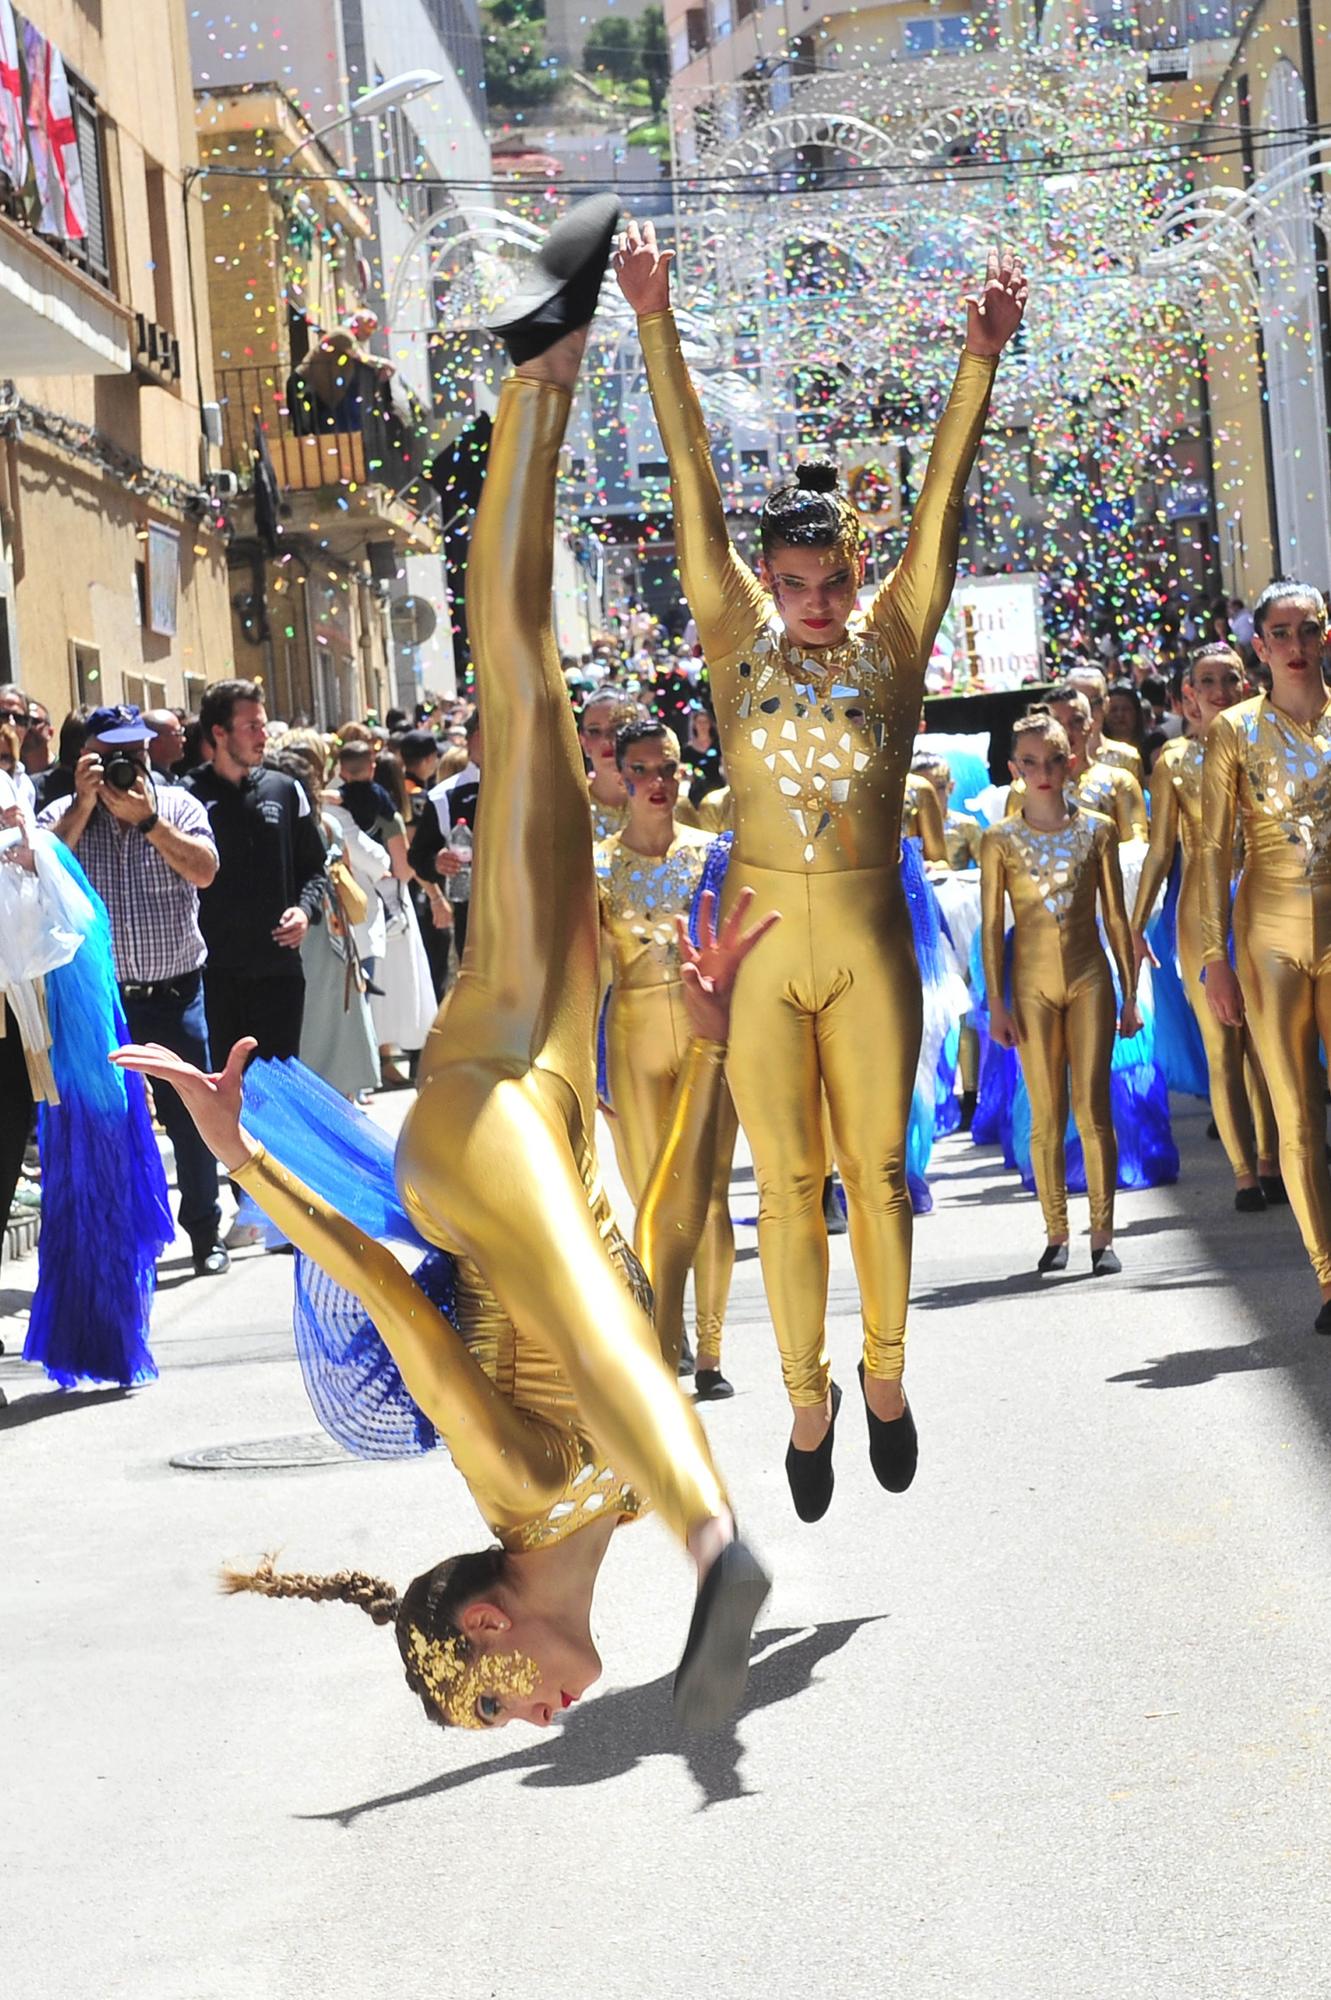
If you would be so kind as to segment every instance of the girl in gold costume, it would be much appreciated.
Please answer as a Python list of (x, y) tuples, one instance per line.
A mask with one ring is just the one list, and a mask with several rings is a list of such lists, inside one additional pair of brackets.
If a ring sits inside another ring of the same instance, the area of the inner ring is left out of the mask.
[(1135, 743), (1104, 734), (1109, 711), (1109, 689), (1106, 677), (1100, 669), (1088, 666), (1075, 666), (1068, 671), (1067, 682), (1086, 696), (1090, 712), (1090, 725), (1085, 753), (1086, 765), (1101, 764), (1119, 767), (1127, 771), (1144, 791), (1145, 771), (1141, 754)]
[(941, 812), (947, 865), (953, 872), (966, 870), (979, 866), (979, 851), (982, 828), (980, 822), (971, 815), (953, 809), (950, 802), (955, 787), (947, 758), (936, 753), (924, 751), (916, 754), (912, 764), (912, 773), (928, 782), (934, 791)]
[(904, 1156), (921, 1031), (921, 992), (898, 862), (904, 793), (930, 650), (954, 584), (964, 489), (985, 424), (997, 358), (1020, 324), (1028, 287), (1013, 256), (991, 254), (985, 280), (969, 303), (966, 346), (919, 494), (903, 559), (862, 616), (855, 607), (864, 569), (858, 520), (829, 466), (806, 468), (763, 508), (761, 576), (752, 573), (732, 548), (703, 418), (670, 309), (669, 262), (650, 225), (630, 224), (616, 263), (621, 289), (638, 317), (650, 391), (669, 462), (680, 577), (707, 658), (736, 831), (725, 896), (753, 888), (758, 910), (784, 914), (777, 944), (740, 980), (727, 1077), (751, 1148), (760, 1197), (758, 1247), (794, 1423), (785, 1469), (800, 1518), (817, 1520), (831, 1503), (834, 1394), (824, 1336), (829, 1253), (821, 1200), (826, 1164), (819, 1109), (826, 1091), (864, 1317), (863, 1375), (873, 1468), (882, 1485), (902, 1491), (914, 1476), (918, 1444), (901, 1383), (913, 1228)]
[[(1202, 957), (1208, 1002), (1223, 1028), (1250, 1028), (1275, 1109), (1283, 1181), (1323, 1298), (1314, 1329), (1331, 1334), (1331, 1182), (1325, 1148), (1325, 1075), (1317, 1045), (1331, 1048), (1331, 713), (1322, 667), (1328, 626), (1323, 598), (1313, 587), (1286, 580), (1267, 586), (1254, 607), (1254, 647), (1271, 675), (1271, 692), (1227, 708), (1207, 730), (1202, 780), (1200, 885)], [(1229, 962), (1234, 834), (1242, 829), (1244, 865), (1232, 915), (1237, 970)]]
[[(1067, 683), (1052, 689), (1043, 705), (1063, 729), (1069, 742), (1069, 776), (1078, 802), (1086, 809), (1113, 820), (1120, 842), (1149, 839), (1149, 828), (1144, 794), (1135, 777), (1122, 766), (1093, 762), (1089, 748), (1092, 727), (1090, 701), (1084, 692)], [(1024, 804), (1024, 787), (1019, 780), (1010, 787), (1006, 811), (1008, 816), (1017, 816)]]
[(641, 708), (616, 689), (605, 689), (588, 697), (579, 720), (579, 741), (587, 761), (594, 841), (599, 841), (622, 830), (627, 818), (628, 801), (623, 779), (615, 758), (615, 742), (619, 730), (641, 715)]
[[(671, 1117), (672, 1102), (691, 1039), (677, 940), (677, 923), (689, 917), (713, 843), (711, 837), (674, 820), (680, 788), (679, 745), (671, 732), (660, 722), (641, 720), (621, 728), (615, 750), (627, 793), (629, 815), (622, 831), (597, 844), (594, 859), (600, 890), (602, 924), (614, 967), (606, 1020), (607, 1077), (616, 1155), (628, 1194), (640, 1204)], [(715, 1161), (708, 1210), (694, 1268), (697, 1322), (695, 1396), (700, 1400), (727, 1399), (734, 1390), (721, 1371), (722, 1330), (735, 1261), (728, 1187), (738, 1126), (724, 1082), (716, 1091), (716, 1129), (709, 1146)], [(678, 1364), (684, 1334), (682, 1275), (678, 1293), (657, 1287), (656, 1322), (668, 1364)]]
[[(1117, 1032), (1136, 1035), (1142, 1025), (1135, 1001), (1136, 970), (1113, 826), (1066, 795), (1070, 751), (1066, 733), (1052, 715), (1036, 710), (1014, 724), (1011, 771), (1024, 786), (1022, 812), (986, 830), (981, 841), (982, 945), (992, 1036), (1001, 1046), (1018, 1049), (1031, 1106), (1031, 1155), (1048, 1240), (1037, 1267), (1041, 1273), (1067, 1268), (1069, 1237), (1064, 1155), (1069, 1095), (1084, 1149), (1090, 1206), (1092, 1269), (1099, 1276), (1122, 1269), (1112, 1246), (1117, 1150), (1110, 1105), (1110, 1074), (1115, 1032), (1114, 989), (1096, 918), (1098, 901), (1124, 993)], [(1005, 903), (1010, 899), (1015, 923), (1010, 1010), (1004, 996)]]
[[(688, 1726), (712, 1727), (733, 1709), (744, 1684), (751, 1629), (768, 1582), (741, 1540), (697, 1418), (666, 1369), (644, 1302), (642, 1272), (614, 1225), (595, 1162), (593, 1041), (599, 992), (599, 923), (584, 772), (550, 622), (556, 463), (618, 208), (602, 197), (575, 209), (546, 242), (526, 308), (500, 329), (518, 367), (503, 386), (469, 560), (469, 612), (488, 751), (473, 869), (478, 916), (460, 974), (422, 1054), (420, 1092), (397, 1145), (397, 1189), (421, 1236), (455, 1257), (457, 1301), (452, 1322), (432, 1306), (393, 1255), (359, 1232), (247, 1139), (239, 1126), (242, 1044), (220, 1077), (185, 1076), (164, 1052), (124, 1051), (125, 1066), (171, 1074), (208, 1141), (288, 1236), (366, 1304), (420, 1409), (439, 1429), (501, 1547), (418, 1576), (402, 1598), (371, 1577), (283, 1578), (268, 1566), (231, 1578), (235, 1588), (352, 1600), (395, 1628), (409, 1682), (435, 1720), (488, 1728), (517, 1716), (544, 1725), (600, 1673), (588, 1626), (594, 1582), (615, 1524), (653, 1505), (694, 1559), (701, 1582), (689, 1638), (676, 1680), (676, 1711)], [(722, 1079), (725, 989), (757, 933), (742, 940), (732, 916), (718, 945), (680, 946), (698, 1009), (647, 1230), (648, 1242), (691, 1261), (711, 1175), (698, 1153)]]
[(1182, 698), (1189, 734), (1170, 741), (1161, 749), (1152, 772), (1150, 847), (1138, 888), (1132, 923), (1138, 963), (1152, 956), (1144, 933), (1181, 843), (1182, 869), (1177, 905), (1177, 951), (1183, 986), (1201, 1032), (1209, 1077), (1212, 1114), (1236, 1181), (1235, 1207), (1241, 1212), (1259, 1211), (1284, 1198), (1277, 1159), (1278, 1139), (1270, 1098), (1250, 1037), (1243, 1029), (1222, 1025), (1209, 1005), (1202, 981), (1203, 955), (1200, 890), (1202, 834), (1202, 772), (1206, 733), (1212, 720), (1243, 699), (1246, 680), (1242, 660), (1231, 647), (1218, 642), (1195, 651), (1184, 670)]

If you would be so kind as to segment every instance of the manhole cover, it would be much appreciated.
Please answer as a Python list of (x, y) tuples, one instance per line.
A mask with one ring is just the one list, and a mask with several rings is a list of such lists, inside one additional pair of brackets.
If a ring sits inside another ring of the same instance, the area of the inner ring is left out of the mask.
[(355, 1459), (323, 1431), (243, 1442), (217, 1445), (172, 1455), (168, 1464), (178, 1469), (231, 1472), (290, 1470), (355, 1463)]

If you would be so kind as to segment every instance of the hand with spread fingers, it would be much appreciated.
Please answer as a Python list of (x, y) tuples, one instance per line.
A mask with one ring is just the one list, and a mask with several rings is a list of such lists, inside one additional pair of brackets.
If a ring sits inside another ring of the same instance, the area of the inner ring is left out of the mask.
[(744, 921), (755, 897), (753, 889), (744, 889), (718, 932), (715, 922), (716, 898), (711, 891), (704, 892), (699, 903), (699, 946), (693, 946), (684, 917), (676, 917), (684, 1001), (694, 1033), (704, 1039), (724, 1044), (728, 1040), (731, 999), (740, 967), (766, 934), (780, 921), (779, 912), (770, 912), (745, 931)]
[(1021, 325), (1029, 293), (1029, 284), (1020, 261), (1010, 247), (989, 250), (984, 283), (965, 296), (968, 320), (966, 346), (968, 352), (979, 357), (996, 358), (1001, 354)]
[(613, 267), (623, 295), (638, 317), (669, 310), (671, 302), (669, 268), (674, 256), (673, 250), (659, 248), (653, 223), (649, 220), (642, 224), (630, 219), (613, 258)]
[(168, 1048), (155, 1043), (126, 1045), (112, 1052), (109, 1059), (116, 1067), (163, 1081), (175, 1090), (190, 1114), (201, 1136), (225, 1169), (234, 1172), (246, 1163), (256, 1150), (240, 1125), (245, 1064), (258, 1043), (252, 1038), (243, 1038), (233, 1046), (223, 1071), (207, 1075)]

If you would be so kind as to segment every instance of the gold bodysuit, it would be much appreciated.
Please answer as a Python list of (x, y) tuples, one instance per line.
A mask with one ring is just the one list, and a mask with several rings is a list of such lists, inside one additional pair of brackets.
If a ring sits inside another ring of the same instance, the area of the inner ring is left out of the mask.
[(954, 583), (964, 490), (986, 419), (996, 363), (965, 354), (936, 437), (901, 562), (837, 646), (804, 649), (789, 640), (772, 598), (731, 546), (702, 414), (669, 312), (639, 320), (651, 394), (668, 457), (681, 580), (706, 654), (734, 816), (735, 846), (725, 891), (728, 905), (746, 886), (755, 890), (754, 918), (776, 909), (784, 920), (738, 977), (727, 1075), (751, 1147), (760, 1197), (759, 1240), (765, 1286), (791, 1403), (810, 1407), (828, 1395), (829, 1373), (824, 1341), (828, 1254), (821, 1199), (826, 1165), (819, 1106), (825, 1089), (862, 1301), (866, 1371), (889, 1380), (902, 1374), (912, 1223), (905, 1167), (906, 1136), (921, 1030), (921, 991), (898, 862), (904, 793), (920, 713), (925, 667)]
[(1144, 790), (1145, 774), (1141, 755), (1135, 745), (1102, 735), (1094, 753), (1094, 762), (1126, 770), (1140, 789)]
[(1311, 725), (1299, 724), (1263, 695), (1223, 711), (1208, 727), (1203, 768), (1200, 885), (1203, 964), (1226, 960), (1231, 922), (1230, 887), (1235, 831), (1241, 828), (1245, 866), (1232, 912), (1236, 965), (1250, 1028), (1273, 1103), (1279, 1134), (1282, 1175), (1318, 1282), (1331, 1287), (1331, 1181), (1325, 1155), (1325, 1075), (1318, 1053), (1318, 1040), (1331, 1049), (1331, 703)]
[[(1074, 780), (1070, 792), (1085, 809), (1110, 819), (1116, 827), (1120, 842), (1149, 839), (1149, 830), (1145, 800), (1139, 784), (1125, 769), (1101, 763), (1091, 765)], [(1013, 817), (1021, 813), (1025, 794), (1024, 780), (1016, 779), (1009, 790), (1004, 816)]]
[[(606, 1058), (614, 1143), (623, 1180), (635, 1205), (641, 1202), (670, 1117), (671, 1104), (691, 1034), (683, 998), (674, 918), (688, 917), (713, 841), (708, 834), (678, 825), (666, 856), (653, 858), (633, 851), (618, 834), (596, 846), (594, 857), (600, 892), (602, 926), (610, 948), (612, 982), (606, 1019)], [(718, 1358), (734, 1262), (734, 1239), (728, 1199), (737, 1124), (725, 1085), (717, 1093), (718, 1125), (712, 1148), (715, 1164), (707, 1218), (694, 1268), (699, 1354)], [(664, 1350), (677, 1358), (683, 1330), (683, 1293), (676, 1299), (657, 1298), (657, 1324)]]
[[(418, 1403), (441, 1431), (487, 1516), (510, 1547), (538, 1544), (599, 1512), (651, 1503), (680, 1540), (728, 1507), (700, 1424), (665, 1365), (653, 1325), (630, 1286), (631, 1262), (611, 1218), (593, 1153), (600, 928), (585, 774), (550, 622), (556, 471), (570, 400), (556, 388), (513, 376), (503, 385), (469, 558), (467, 607), (488, 746), (473, 862), (474, 923), (460, 973), (421, 1054), (419, 1094), (401, 1130), (396, 1161), (399, 1195), (423, 1238), (462, 1259), (458, 1330), (423, 1301), (395, 1261), (346, 1225), (338, 1231), (299, 1185), (261, 1162), (242, 1173), (296, 1243), (308, 1246), (368, 1306)], [(720, 1050), (698, 1043), (690, 1053), (642, 1244), (649, 1277), (660, 1258), (692, 1262), (711, 1184), (711, 1162), (696, 1151), (700, 1106), (719, 1081)]]
[(923, 858), (926, 862), (945, 863), (948, 859), (944, 817), (938, 794), (929, 779), (914, 772), (906, 774), (902, 830), (903, 837), (914, 837), (920, 839)]
[(1212, 1115), (1236, 1178), (1252, 1179), (1260, 1162), (1273, 1162), (1278, 1144), (1272, 1108), (1260, 1067), (1244, 1029), (1223, 1027), (1208, 1004), (1201, 978), (1203, 963), (1200, 893), (1203, 739), (1179, 737), (1162, 747), (1152, 772), (1150, 846), (1139, 884), (1133, 919), (1133, 930), (1144, 933), (1181, 842), (1182, 866), (1176, 910), (1178, 961), (1184, 989), (1198, 1024), (1207, 1057)]
[(979, 866), (981, 841), (983, 829), (979, 821), (967, 814), (949, 810), (945, 819), (945, 837), (949, 867), (956, 872)]
[(592, 823), (593, 842), (598, 843), (622, 831), (628, 816), (627, 804), (607, 805), (589, 794)]
[(1084, 1151), (1092, 1231), (1112, 1234), (1118, 1154), (1110, 1107), (1110, 1073), (1116, 1030), (1114, 988), (1097, 921), (1097, 900), (1126, 999), (1135, 992), (1135, 965), (1114, 828), (1108, 820), (1074, 805), (1065, 829), (1047, 833), (1031, 827), (1022, 815), (986, 829), (981, 842), (982, 948), (986, 983), (991, 996), (1004, 992), (1005, 898), (1011, 902), (1015, 926), (1011, 983), (1013, 1016), (1023, 1074), (1030, 1099), (1032, 1167), (1050, 1241), (1068, 1237), (1065, 1153), (1069, 1095)]

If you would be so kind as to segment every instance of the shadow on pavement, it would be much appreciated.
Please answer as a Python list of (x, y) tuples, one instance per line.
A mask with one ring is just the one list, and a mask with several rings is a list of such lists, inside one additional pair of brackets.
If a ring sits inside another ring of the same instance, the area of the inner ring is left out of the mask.
[(643, 1686), (616, 1691), (568, 1715), (561, 1728), (525, 1749), (440, 1775), (408, 1789), (375, 1797), (333, 1812), (296, 1816), (302, 1819), (333, 1822), (349, 1829), (364, 1814), (444, 1795), (493, 1776), (520, 1772), (526, 1785), (541, 1788), (598, 1785), (627, 1775), (649, 1756), (679, 1757), (687, 1766), (702, 1792), (699, 1810), (749, 1796), (740, 1772), (743, 1753), (736, 1726), (748, 1715), (801, 1695), (813, 1684), (816, 1667), (842, 1649), (859, 1630), (884, 1614), (803, 1627), (772, 1629), (755, 1635), (755, 1652), (744, 1702), (726, 1732), (691, 1738), (680, 1734), (671, 1709), (672, 1673)]
[(12, 1429), (52, 1416), (126, 1399), (133, 1391), (117, 1385), (93, 1390), (59, 1389), (24, 1395), (16, 1401), (0, 1409), (0, 1431)]

